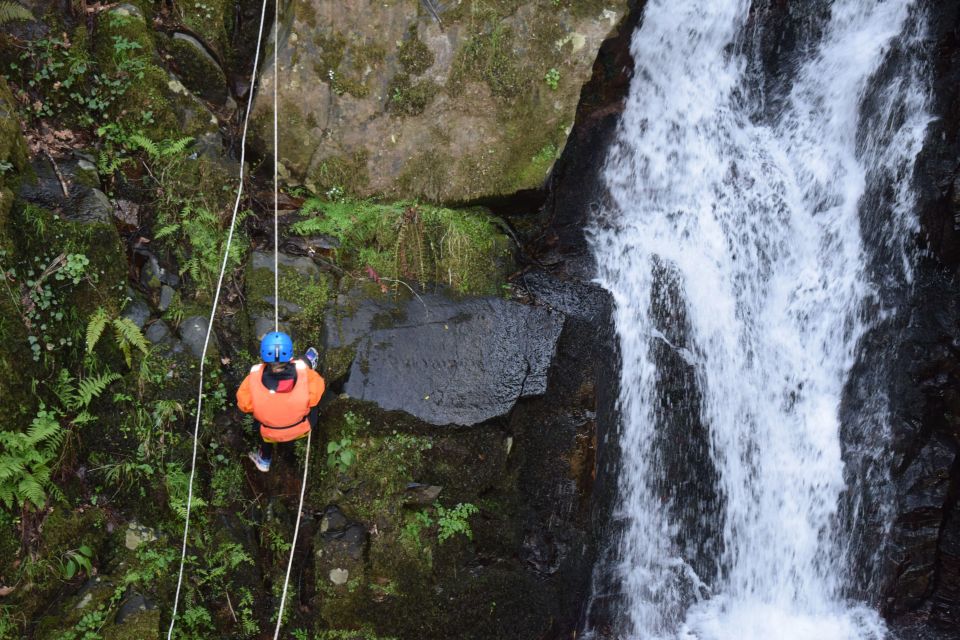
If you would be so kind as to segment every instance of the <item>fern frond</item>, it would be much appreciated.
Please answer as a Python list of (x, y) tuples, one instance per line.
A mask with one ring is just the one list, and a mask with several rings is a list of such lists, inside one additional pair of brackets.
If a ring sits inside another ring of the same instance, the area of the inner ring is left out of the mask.
[(41, 410), (33, 420), (27, 431), (27, 438), (24, 444), (30, 447), (35, 448), (56, 435), (61, 428), (59, 422), (49, 413)]
[(136, 133), (129, 136), (128, 141), (130, 147), (134, 149), (140, 149), (144, 151), (152, 158), (157, 158), (161, 156), (161, 151), (155, 142), (144, 135), (139, 133)]
[(87, 352), (91, 353), (99, 340), (109, 320), (106, 310), (100, 306), (91, 317), (88, 323), (86, 333), (86, 338)]
[(154, 239), (157, 240), (170, 236), (176, 233), (180, 228), (180, 224), (172, 224), (161, 227), (154, 235)]
[(42, 509), (46, 501), (46, 492), (43, 485), (33, 476), (28, 475), (21, 480), (17, 487), (17, 493), (19, 494), (21, 502), (31, 502), (37, 510)]
[(75, 409), (88, 407), (92, 400), (100, 396), (107, 387), (114, 382), (120, 379), (120, 375), (110, 372), (98, 376), (88, 377), (80, 381), (77, 388)]
[(4, 0), (0, 0), (0, 26), (16, 21), (30, 21), (35, 19), (33, 15), (28, 9), (17, 3)]
[(149, 346), (139, 327), (129, 318), (114, 318), (113, 323), (117, 339), (118, 345), (124, 353), (128, 367), (132, 366), (131, 361), (131, 347), (138, 349), (145, 355), (149, 352)]
[(193, 137), (184, 137), (184, 138), (171, 142), (167, 143), (161, 151), (161, 155), (165, 157), (182, 155), (193, 141)]

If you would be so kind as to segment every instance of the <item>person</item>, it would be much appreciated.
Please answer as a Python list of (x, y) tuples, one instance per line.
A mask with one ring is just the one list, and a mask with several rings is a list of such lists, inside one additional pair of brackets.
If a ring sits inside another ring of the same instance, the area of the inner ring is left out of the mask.
[(248, 455), (260, 472), (269, 472), (275, 444), (293, 441), (306, 436), (311, 429), (316, 427), (318, 416), (318, 405), (325, 389), (325, 382), (321, 375), (315, 371), (317, 352), (312, 348), (307, 351), (305, 358), (293, 358), (294, 347), (291, 337), (281, 332), (270, 332), (262, 338), (260, 350), (262, 363), (255, 365), (241, 384), (236, 394), (238, 407), (244, 413), (252, 414), (259, 427), (262, 442), (257, 450), (251, 451)]

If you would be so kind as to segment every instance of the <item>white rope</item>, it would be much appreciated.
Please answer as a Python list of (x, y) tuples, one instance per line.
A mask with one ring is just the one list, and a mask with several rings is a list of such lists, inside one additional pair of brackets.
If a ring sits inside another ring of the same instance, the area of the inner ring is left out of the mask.
[(308, 431), (307, 435), (306, 450), (302, 483), (300, 492), (298, 509), (293, 538), (288, 561), (274, 636), (274, 640), (278, 640), (282, 624), (285, 605), (292, 566), (294, 558), (304, 504), (305, 490), (308, 475), (312, 432)]
[[(279, 332), (279, 267), (278, 263), (279, 249), (279, 237), (278, 208), (279, 194), (278, 179), (279, 149), (278, 126), (278, 99), (277, 95), (279, 82), (278, 50), (279, 46), (279, 0), (275, 2), (274, 25), (274, 49), (273, 53), (274, 67), (274, 84), (273, 88), (274, 98), (274, 160), (273, 164), (274, 174), (274, 272), (275, 300), (275, 331)], [(278, 640), (281, 628), (291, 572), (295, 554), (304, 503), (305, 491), (308, 476), (311, 438), (312, 434), (308, 431), (307, 436), (305, 460), (296, 521), (283, 587), (274, 636), (274, 640)]]
[(278, 58), (279, 40), (279, 0), (274, 1), (274, 36), (273, 59), (274, 78), (273, 89), (273, 174), (274, 196), (274, 271), (275, 331), (279, 333), (279, 267), (278, 263), (279, 247), (279, 226), (278, 219), (279, 197), (278, 174), (279, 141), (278, 128), (278, 96), (279, 74)]
[(224, 252), (200, 360), (199, 375), (199, 388), (197, 401), (196, 418), (193, 434), (193, 444), (181, 557), (174, 601), (170, 624), (167, 635), (167, 640), (171, 640), (175, 624), (183, 578), (192, 503), (193, 485), (195, 476), (199, 431), (204, 393), (203, 386), (206, 357), (208, 350), (218, 303), (230, 255), (230, 250), (243, 191), (246, 148), (249, 121), (252, 108), (264, 26), (266, 17), (267, 0), (264, 0), (262, 9), (250, 87), (241, 140), (239, 174), (239, 184)]

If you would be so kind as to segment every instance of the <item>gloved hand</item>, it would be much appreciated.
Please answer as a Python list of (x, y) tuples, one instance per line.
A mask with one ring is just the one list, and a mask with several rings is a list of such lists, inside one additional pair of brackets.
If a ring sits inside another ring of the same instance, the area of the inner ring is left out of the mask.
[(311, 347), (307, 349), (304, 358), (309, 362), (312, 369), (316, 370), (317, 365), (319, 360), (319, 353), (315, 348)]

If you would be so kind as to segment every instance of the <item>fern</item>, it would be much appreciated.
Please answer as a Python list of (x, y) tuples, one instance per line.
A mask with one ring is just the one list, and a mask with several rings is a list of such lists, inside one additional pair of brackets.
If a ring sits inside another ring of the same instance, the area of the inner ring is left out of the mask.
[(186, 137), (175, 141), (168, 141), (164, 143), (160, 154), (164, 157), (178, 156), (184, 153), (193, 141), (193, 137)]
[(39, 510), (45, 505), (49, 494), (57, 498), (62, 497), (62, 493), (53, 483), (51, 479), (54, 466), (64, 442), (66, 432), (62, 429), (55, 413), (47, 410), (42, 406), (26, 431), (17, 433), (0, 430), (0, 504), (9, 509), (30, 504)]
[(33, 15), (29, 10), (17, 3), (4, 0), (0, 0), (0, 27), (8, 23), (18, 21), (31, 21), (35, 19)]
[(95, 313), (91, 317), (88, 323), (86, 333), (86, 340), (87, 352), (91, 353), (99, 340), (109, 320), (108, 315), (103, 307), (99, 307)]
[(94, 399), (100, 396), (106, 389), (112, 383), (120, 380), (121, 376), (115, 373), (110, 372), (94, 377), (87, 377), (79, 382), (74, 399), (74, 406), (69, 408), (74, 410), (79, 409), (86, 409)]
[(128, 145), (131, 149), (139, 149), (145, 151), (151, 159), (155, 159), (161, 157), (161, 151), (157, 143), (140, 133), (135, 133), (130, 135), (127, 141)]
[(132, 349), (136, 348), (145, 355), (149, 352), (148, 344), (139, 327), (129, 318), (114, 318), (113, 323), (118, 345), (124, 355), (128, 367), (132, 367)]

